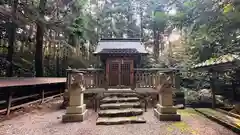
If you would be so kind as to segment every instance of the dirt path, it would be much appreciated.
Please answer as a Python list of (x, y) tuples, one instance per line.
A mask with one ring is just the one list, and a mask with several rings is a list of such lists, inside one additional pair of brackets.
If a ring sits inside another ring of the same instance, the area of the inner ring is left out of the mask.
[(199, 115), (191, 109), (181, 110), (182, 120), (181, 122), (160, 122), (154, 117), (152, 109), (150, 109), (146, 112), (144, 114), (145, 119), (147, 120), (147, 124), (134, 124), (122, 125), (106, 126), (102, 126), (96, 125), (96, 120), (97, 116), (95, 112), (89, 109), (89, 114), (88, 119), (81, 123), (69, 123), (65, 124), (61, 123), (61, 118), (65, 111), (64, 110), (46, 111), (44, 109), (39, 111), (34, 111), (31, 113), (24, 114), (11, 119), (0, 123), (0, 135), (236, 135), (236, 134), (221, 126)]

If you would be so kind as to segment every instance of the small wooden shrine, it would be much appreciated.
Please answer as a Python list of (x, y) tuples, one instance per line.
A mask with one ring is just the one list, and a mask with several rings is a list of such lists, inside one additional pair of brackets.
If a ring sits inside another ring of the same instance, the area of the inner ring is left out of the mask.
[(108, 87), (130, 87), (134, 85), (134, 68), (139, 67), (144, 56), (148, 54), (145, 49), (144, 45), (141, 43), (140, 39), (101, 39), (98, 46), (97, 47), (95, 53), (94, 51), (95, 56), (99, 57), (99, 58), (104, 66), (106, 81), (108, 83)]
[[(67, 108), (67, 112), (62, 121), (82, 121), (85, 116), (85, 105), (83, 103), (83, 94), (86, 87), (86, 93), (90, 93), (95, 95), (94, 97), (95, 111), (97, 111), (98, 103), (102, 106), (106, 105), (109, 101), (105, 102), (104, 99), (108, 100), (114, 96), (114, 103), (111, 103), (112, 107), (106, 108), (100, 107), (100, 111), (98, 113), (99, 118), (97, 120), (96, 124), (112, 123), (126, 122), (130, 123), (134, 121), (140, 123), (145, 123), (145, 119), (138, 119), (143, 112), (139, 103), (139, 106), (130, 105), (128, 109), (119, 104), (120, 98), (125, 100), (120, 102), (129, 104), (129, 99), (135, 98), (134, 102), (138, 102), (140, 103), (143, 98), (145, 105), (145, 110), (147, 110), (148, 97), (154, 96), (150, 94), (159, 95), (159, 103), (154, 111), (154, 115), (160, 120), (167, 121), (178, 121), (182, 118), (177, 113), (176, 108), (173, 107), (172, 93), (175, 81), (174, 80), (174, 70), (169, 68), (142, 68), (141, 66), (145, 56), (148, 54), (140, 40), (141, 39), (102, 39), (99, 43), (94, 53), (103, 66), (100, 68), (93, 68), (73, 70), (69, 70), (68, 75), (69, 97), (69, 101), (70, 107)], [(74, 74), (80, 74), (79, 81), (76, 81)], [(70, 82), (75, 79), (76, 86), (81, 86), (74, 89), (74, 85)], [(124, 113), (116, 111), (115, 110), (120, 109)], [(81, 108), (78, 113), (76, 108)], [(133, 117), (137, 119), (129, 119), (129, 117)], [(118, 109), (110, 109), (112, 108), (116, 108), (117, 105)], [(108, 95), (104, 95), (104, 93), (109, 93)], [(104, 101), (102, 103), (98, 100)], [(74, 106), (76, 103), (78, 106)], [(124, 114), (122, 116), (118, 114)], [(120, 117), (123, 118), (119, 120)]]

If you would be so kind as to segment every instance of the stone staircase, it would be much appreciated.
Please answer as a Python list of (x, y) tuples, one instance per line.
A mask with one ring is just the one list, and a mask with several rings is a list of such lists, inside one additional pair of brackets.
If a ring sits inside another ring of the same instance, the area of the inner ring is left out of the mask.
[(137, 123), (146, 123), (142, 115), (143, 113), (143, 109), (141, 109), (141, 106), (139, 98), (133, 93), (109, 93), (107, 96), (100, 101), (100, 110), (98, 113), (98, 118), (96, 124), (99, 125), (111, 125), (118, 124)]

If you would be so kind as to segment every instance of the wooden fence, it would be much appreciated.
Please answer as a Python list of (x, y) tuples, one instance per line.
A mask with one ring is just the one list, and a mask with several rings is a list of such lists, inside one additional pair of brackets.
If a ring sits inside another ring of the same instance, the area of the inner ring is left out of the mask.
[(134, 75), (136, 86), (136, 88), (153, 88), (155, 89), (159, 84), (163, 83), (164, 79), (165, 81), (167, 77), (170, 77), (173, 84), (173, 85), (175, 84), (174, 73), (173, 71), (164, 69), (157, 69), (153, 70), (149, 68), (150, 69), (143, 69), (145, 70), (138, 69), (136, 70)]
[(86, 88), (103, 88), (105, 83), (104, 78), (104, 73), (98, 72), (88, 72), (84, 74), (85, 84)]
[[(154, 88), (154, 90), (157, 86), (165, 81), (167, 77), (170, 77), (173, 85), (175, 85), (175, 74), (172, 70), (160, 69), (156, 70), (158, 69), (153, 70), (149, 68), (150, 69), (145, 69), (143, 70), (139, 69), (135, 70), (134, 75), (135, 84), (134, 82), (135, 88)], [(103, 69), (96, 69), (93, 68), (89, 69), (77, 69), (75, 73), (81, 72), (82, 74), (83, 72), (84, 80), (84, 84), (86, 88), (105, 88), (107, 85), (107, 83), (105, 79), (105, 73)], [(68, 78), (70, 78), (69, 76)]]

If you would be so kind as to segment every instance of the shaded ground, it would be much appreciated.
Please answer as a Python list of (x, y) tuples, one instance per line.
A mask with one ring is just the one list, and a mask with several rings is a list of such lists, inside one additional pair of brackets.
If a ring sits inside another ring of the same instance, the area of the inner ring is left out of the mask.
[[(181, 122), (160, 122), (154, 117), (152, 109), (150, 109), (143, 115), (147, 121), (147, 123), (143, 124), (113, 125), (109, 126), (104, 126), (96, 125), (96, 120), (97, 116), (94, 111), (89, 110), (89, 114), (88, 119), (81, 123), (69, 123), (65, 124), (61, 123), (61, 117), (65, 111), (63, 110), (47, 111), (44, 109), (40, 110), (25, 114), (0, 123), (0, 135), (207, 135), (236, 135), (236, 134), (220, 125), (209, 120), (202, 116), (201, 116), (191, 109), (181, 110), (182, 120)], [(57, 105), (58, 101), (54, 101)]]

